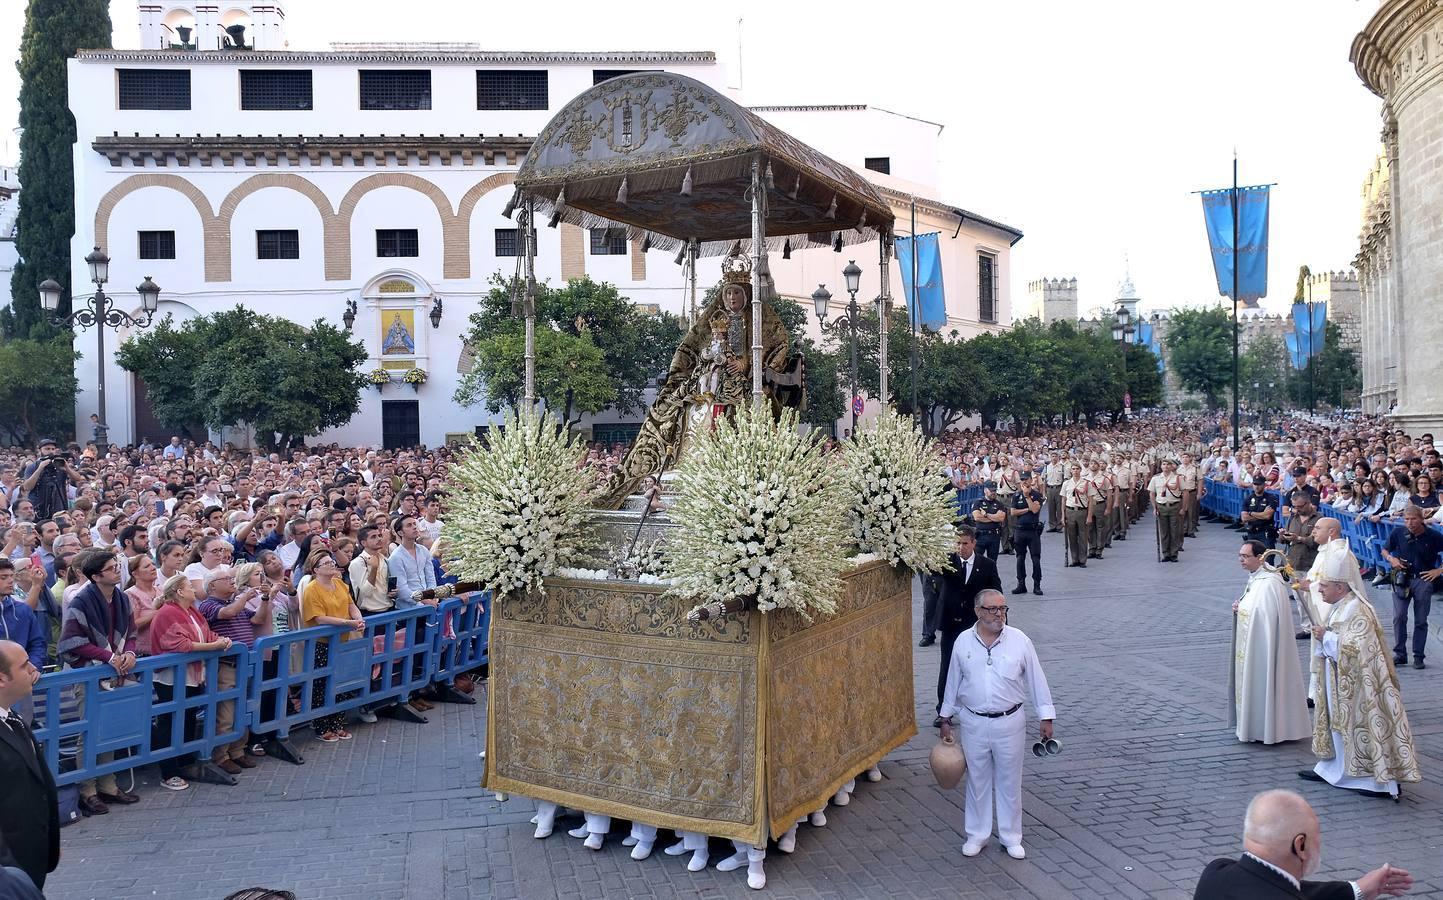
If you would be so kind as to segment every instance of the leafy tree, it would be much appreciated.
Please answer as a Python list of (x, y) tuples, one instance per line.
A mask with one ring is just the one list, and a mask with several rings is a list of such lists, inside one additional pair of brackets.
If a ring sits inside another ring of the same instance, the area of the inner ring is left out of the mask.
[(164, 424), (175, 428), (198, 420), (215, 429), (243, 422), (251, 426), (260, 442), (268, 448), (291, 446), (303, 438), (347, 422), (356, 412), (365, 378), (359, 370), (367, 355), (363, 346), (343, 331), (319, 319), (308, 328), (286, 319), (261, 315), (239, 306), (233, 309), (189, 320), (176, 329), (169, 316), (156, 328), (126, 340), (116, 356), (120, 366), (145, 378), (155, 415)]
[(19, 339), (0, 341), (0, 425), (13, 443), (28, 443), (46, 435), (56, 436), (69, 433), (73, 426), (72, 418), (78, 386), (73, 370), (77, 357), (67, 334), (44, 340)]
[(1240, 390), (1253, 410), (1277, 408), (1282, 405), (1287, 385), (1291, 377), (1290, 361), (1286, 360), (1286, 348), (1276, 336), (1264, 334), (1258, 337), (1240, 354)]
[[(802, 422), (812, 426), (832, 430), (837, 420), (847, 414), (846, 388), (839, 371), (837, 355), (813, 341), (806, 331), (807, 312), (801, 303), (791, 298), (778, 295), (771, 302), (771, 306), (788, 332), (792, 350), (802, 355), (805, 361), (807, 390), (806, 405), (799, 418)], [(708, 303), (716, 292), (714, 288), (707, 293)]]
[(76, 140), (76, 126), (67, 100), (67, 61), (79, 49), (110, 48), (111, 28), (107, 0), (29, 0), (17, 66), (20, 75), (19, 112), (21, 162), (18, 177), (24, 188), (17, 224), (17, 250), (20, 260), (13, 270), (11, 284), (12, 303), (0, 319), (0, 329), (7, 335), (23, 337), (53, 334), (40, 308), (37, 284), (50, 277), (62, 284), (61, 312), (69, 312), (70, 274), (70, 245), (75, 219), (72, 151)]
[[(669, 314), (647, 315), (618, 293), (615, 286), (582, 277), (559, 288), (537, 284), (536, 311), (537, 354), (536, 365), (538, 395), (573, 425), (582, 414), (599, 412), (612, 405), (625, 414), (643, 410), (645, 390), (654, 378), (665, 372), (683, 333), (679, 318)], [(468, 405), (484, 401), (493, 412), (505, 405), (519, 405), (524, 387), (524, 320), (512, 313), (513, 283), (497, 274), (472, 319), (466, 339), (478, 361), (476, 370), (457, 388), (456, 401)]]
[(1216, 409), (1222, 405), (1223, 396), (1231, 384), (1232, 322), (1230, 312), (1224, 307), (1219, 306), (1202, 309), (1193, 308), (1174, 310), (1165, 340), (1171, 367), (1184, 388), (1202, 394), (1211, 408)]
[(1163, 375), (1158, 366), (1158, 358), (1147, 346), (1136, 344), (1128, 344), (1126, 348), (1126, 365), (1127, 387), (1132, 399), (1132, 406), (1134, 410), (1160, 406), (1164, 396), (1164, 384)]

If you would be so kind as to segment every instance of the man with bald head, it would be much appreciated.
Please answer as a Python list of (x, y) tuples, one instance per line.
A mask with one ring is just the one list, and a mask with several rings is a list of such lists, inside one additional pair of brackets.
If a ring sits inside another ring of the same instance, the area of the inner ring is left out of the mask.
[[(1322, 599), (1318, 583), (1325, 566), (1337, 565), (1348, 575), (1352, 588), (1361, 597), (1369, 596), (1367, 586), (1361, 574), (1359, 565), (1342, 533), (1340, 520), (1323, 516), (1313, 526), (1311, 537), (1317, 548), (1316, 555), (1309, 569), (1296, 571), (1301, 575), (1306, 571), (1306, 575), (1298, 580), (1299, 625), (1304, 629), (1310, 629), (1312, 624), (1322, 624), (1326, 618), (1329, 606)], [(1310, 679), (1309, 694), (1310, 704), (1316, 702), (1318, 675), (1322, 668), (1321, 657), (1310, 653)], [(1310, 603), (1305, 611), (1302, 607), (1302, 603)]]
[(1270, 900), (1274, 898), (1304, 898), (1308, 900), (1370, 900), (1382, 896), (1401, 896), (1411, 888), (1413, 880), (1408, 871), (1385, 864), (1354, 881), (1304, 881), (1320, 868), (1323, 852), (1319, 818), (1304, 798), (1293, 791), (1272, 790), (1256, 795), (1248, 806), (1244, 822), (1243, 853), (1240, 859), (1218, 858), (1207, 865), (1195, 889), (1194, 900)]

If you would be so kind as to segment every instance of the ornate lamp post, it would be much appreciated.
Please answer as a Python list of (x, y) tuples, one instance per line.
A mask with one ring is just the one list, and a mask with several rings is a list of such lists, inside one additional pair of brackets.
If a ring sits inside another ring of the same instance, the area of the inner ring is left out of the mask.
[[(1131, 337), (1136, 330), (1133, 324), (1130, 312), (1126, 306), (1120, 304), (1115, 311), (1115, 318), (1111, 330), (1113, 339), (1119, 344), (1122, 354), (1124, 385), (1124, 401), (1129, 393), (1127, 382), (1127, 372), (1126, 345), (1131, 342)], [(1126, 422), (1127, 414), (1127, 404), (1125, 401), (1122, 418)]]
[(857, 415), (855, 403), (858, 393), (858, 329), (861, 311), (856, 299), (860, 284), (861, 270), (852, 259), (842, 272), (850, 298), (846, 314), (829, 323), (827, 319), (831, 295), (822, 283), (812, 295), (820, 329), (825, 333), (838, 334), (845, 330), (849, 338), (851, 379), (848, 405), (851, 415), (851, 433), (855, 436)]
[(85, 299), (85, 307), (75, 308), (67, 317), (57, 314), (62, 287), (52, 279), (47, 279), (38, 286), (42, 306), (48, 315), (50, 322), (58, 327), (72, 328), (78, 325), (82, 330), (96, 325), (97, 333), (98, 412), (101, 420), (97, 428), (98, 450), (108, 446), (108, 435), (105, 378), (106, 355), (104, 338), (106, 328), (132, 327), (142, 329), (149, 326), (158, 307), (160, 288), (147, 276), (137, 288), (144, 314), (137, 318), (116, 307), (114, 299), (104, 293), (103, 286), (108, 280), (109, 257), (97, 246), (85, 258), (89, 268), (91, 281), (96, 285), (96, 292)]

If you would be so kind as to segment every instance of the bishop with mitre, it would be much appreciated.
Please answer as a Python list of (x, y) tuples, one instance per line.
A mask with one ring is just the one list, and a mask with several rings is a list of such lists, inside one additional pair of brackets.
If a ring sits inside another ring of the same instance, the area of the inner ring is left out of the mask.
[(1320, 697), (1316, 705), (1312, 749), (1320, 760), (1314, 769), (1298, 772), (1304, 780), (1321, 781), (1368, 796), (1399, 798), (1399, 784), (1422, 780), (1408, 718), (1402, 702), (1398, 679), (1380, 624), (1369, 602), (1351, 587), (1357, 567), (1335, 553), (1318, 575), (1319, 594), (1328, 608), (1325, 623), (1313, 627), (1317, 655), (1322, 658)]
[(1246, 540), (1239, 551), (1240, 564), (1250, 574), (1245, 594), (1235, 603), (1234, 703), (1236, 708), (1236, 734), (1239, 741), (1272, 744), (1303, 739), (1314, 732), (1309, 719), (1301, 667), (1296, 649), (1289, 588), (1278, 573), (1263, 566), (1264, 545), (1260, 541)]
[[(1361, 598), (1369, 595), (1357, 561), (1342, 533), (1341, 523), (1337, 518), (1325, 517), (1317, 520), (1313, 528), (1312, 537), (1317, 547), (1317, 554), (1305, 577), (1299, 583), (1299, 603), (1311, 604), (1302, 612), (1308, 619), (1300, 624), (1309, 630), (1313, 624), (1321, 624), (1326, 620), (1328, 605), (1322, 601), (1318, 580), (1325, 567), (1335, 560), (1349, 576), (1352, 589)], [(1313, 645), (1311, 654), (1309, 697), (1315, 703), (1319, 698), (1320, 674), (1323, 662)]]

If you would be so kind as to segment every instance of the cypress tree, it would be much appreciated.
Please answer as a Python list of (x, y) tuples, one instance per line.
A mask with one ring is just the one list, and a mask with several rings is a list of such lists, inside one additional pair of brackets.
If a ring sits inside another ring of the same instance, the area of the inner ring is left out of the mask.
[(112, 29), (107, 0), (29, 0), (17, 67), (21, 76), (19, 123), (22, 129), (19, 177), (22, 189), (17, 225), (17, 248), (20, 259), (13, 272), (11, 286), (13, 301), (3, 324), (4, 333), (18, 337), (53, 333), (40, 306), (37, 284), (50, 277), (62, 284), (61, 313), (70, 311), (70, 241), (75, 229), (73, 146), (76, 140), (76, 124), (67, 102), (67, 61), (79, 49), (111, 48)]

